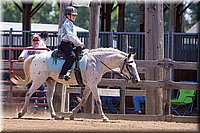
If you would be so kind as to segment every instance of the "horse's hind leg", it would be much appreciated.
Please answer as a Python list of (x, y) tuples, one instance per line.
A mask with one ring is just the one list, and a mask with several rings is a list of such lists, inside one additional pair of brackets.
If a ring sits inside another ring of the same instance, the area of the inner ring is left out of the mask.
[(18, 114), (18, 118), (21, 118), (27, 111), (27, 106), (32, 95), (42, 84), (42, 82), (33, 82), (31, 86), (26, 93), (25, 97), (25, 101), (23, 106), (21, 110), (20, 110)]
[(34, 72), (36, 73), (32, 74), (32, 84), (30, 88), (28, 90), (25, 96), (25, 102), (22, 108), (19, 112), (18, 114), (18, 118), (21, 118), (27, 111), (27, 105), (29, 102), (30, 98), (35, 91), (45, 82), (48, 75), (46, 74), (48, 73), (42, 72)]
[(56, 83), (54, 79), (50, 78), (48, 78), (46, 82), (47, 88), (48, 88), (47, 97), (48, 104), (49, 110), (51, 114), (51, 117), (56, 119), (57, 120), (63, 120), (64, 118), (65, 117), (60, 117), (56, 115), (53, 105), (53, 96), (55, 91), (55, 87)]
[(83, 94), (81, 102), (72, 110), (72, 114), (68, 117), (70, 117), (70, 120), (74, 120), (74, 117), (79, 110), (80, 108), (81, 110), (81, 108), (86, 102), (91, 91), (90, 89), (86, 87), (83, 92)]

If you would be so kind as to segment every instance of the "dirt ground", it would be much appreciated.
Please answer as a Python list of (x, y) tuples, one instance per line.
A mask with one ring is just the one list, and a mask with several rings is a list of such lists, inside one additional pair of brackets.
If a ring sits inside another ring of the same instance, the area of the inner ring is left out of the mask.
[(116, 120), (111, 120), (108, 122), (103, 122), (102, 120), (98, 119), (85, 119), (75, 118), (75, 120), (69, 120), (69, 118), (65, 118), (65, 120), (55, 120), (51, 118), (49, 113), (39, 113), (33, 114), (29, 113), (25, 114), (23, 118), (21, 119), (17, 119), (16, 114), (17, 113), (4, 112), (2, 118), (3, 127), (3, 131), (1, 132), (28, 132), (26, 131), (33, 132), (114, 132), (112, 133), (119, 132), (199, 132), (199, 124), (195, 123), (178, 123), (174, 122), (152, 121), (138, 121)]

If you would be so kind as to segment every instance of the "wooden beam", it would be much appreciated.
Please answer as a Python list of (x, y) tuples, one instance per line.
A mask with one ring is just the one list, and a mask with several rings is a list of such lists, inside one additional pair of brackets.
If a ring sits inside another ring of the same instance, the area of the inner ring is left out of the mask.
[(118, 3), (119, 7), (118, 20), (118, 24), (117, 31), (119, 32), (123, 32), (124, 30), (124, 22), (125, 8), (125, 3), (119, 3), (119, 5)]
[[(99, 29), (99, 25), (100, 9), (100, 2), (97, 0), (93, 0), (92, 2), (91, 0), (90, 7), (90, 17), (89, 34), (89, 41), (88, 48), (90, 49), (94, 49), (98, 47), (98, 41)], [(87, 100), (84, 110), (84, 112), (87, 112), (94, 113), (94, 99), (92, 95), (92, 93), (91, 93), (88, 98), (88, 102)]]
[(178, 16), (182, 15), (187, 9), (189, 7), (194, 3), (190, 2), (185, 8), (184, 6), (184, 10), (183, 8), (179, 13)]
[(17, 8), (22, 12), (23, 12), (23, 11), (22, 7), (15, 1), (12, 1)]
[(183, 10), (183, 3), (180, 3), (180, 5), (179, 3), (177, 7), (176, 5), (176, 23), (175, 32), (183, 32), (183, 20), (182, 22), (183, 18), (183, 14), (179, 14), (181, 15), (178, 14)]
[[(30, 3), (22, 2), (23, 12), (22, 20), (23, 22), (22, 30), (25, 31), (31, 31), (31, 22), (30, 13), (32, 6), (33, 3)], [(30, 33), (23, 33), (23, 38), (22, 43), (24, 47), (28, 47), (31, 43), (31, 37)]]
[(105, 4), (103, 3), (102, 2), (100, 12), (101, 26), (101, 31), (105, 31)]
[(117, 9), (117, 7), (120, 5), (118, 4), (114, 6), (115, 7), (111, 9), (113, 10), (110, 12), (112, 12)]
[[(106, 114), (107, 117), (111, 120), (124, 120), (141, 121), (156, 121), (154, 122), (162, 121), (173, 122), (190, 123), (194, 123), (198, 124), (199, 122), (199, 116), (175, 116), (169, 115), (165, 116), (161, 115), (150, 115), (144, 114), (146, 115), (129, 114)], [(103, 117), (99, 114), (95, 114), (83, 113), (78, 113), (76, 116), (76, 118), (80, 118), (95, 119), (100, 119)], [(64, 116), (64, 117), (68, 118), (71, 113), (59, 113), (58, 115)]]
[(171, 3), (169, 9), (170, 9), (169, 12), (169, 17), (170, 15), (169, 20), (169, 49), (166, 50), (171, 51), (171, 54), (166, 56), (168, 56), (168, 58), (171, 58), (173, 60), (174, 57), (172, 56), (174, 56), (172, 50), (173, 52), (173, 32), (175, 31), (176, 23), (176, 19), (175, 8), (175, 4), (173, 3)]
[(91, 6), (90, 9), (90, 19), (89, 34), (89, 41), (88, 48), (90, 49), (94, 49), (98, 47), (98, 40), (99, 28), (99, 24), (100, 8), (100, 4), (97, 0), (97, 3), (96, 1), (92, 1), (90, 5)]
[(126, 89), (125, 92), (125, 96), (146, 96), (146, 90), (136, 90)]
[[(191, 70), (196, 70), (200, 69), (200, 63), (198, 62), (192, 62), (176, 61), (169, 60), (165, 59), (167, 60), (153, 60), (155, 61), (151, 60), (135, 60), (136, 63), (138, 68), (137, 68), (139, 73), (143, 73), (147, 70), (144, 70), (149, 67), (156, 68), (166, 68), (168, 67), (174, 69), (186, 70), (184, 69)], [(23, 69), (23, 62), (13, 62), (13, 69)], [(5, 69), (9, 69), (10, 67), (10, 63), (8, 62), (4, 62), (3, 61), (2, 66)]]
[[(159, 60), (164, 58), (164, 39), (163, 20), (163, 1), (159, 2), (146, 2), (145, 0), (145, 60)], [(153, 89), (147, 90), (146, 100), (147, 104), (146, 113), (149, 114), (163, 114), (162, 103), (162, 96), (163, 98), (162, 92), (162, 88), (156, 88), (156, 91), (151, 90)], [(146, 75), (145, 79), (148, 80), (153, 80), (155, 81), (162, 80), (162, 77), (163, 73), (162, 69), (156, 68), (150, 68), (150, 67), (146, 69)], [(150, 86), (149, 86), (150, 88), (152, 87)]]
[(128, 88), (143, 88), (152, 89), (147, 87), (151, 87), (155, 89), (157, 87), (164, 87), (164, 82), (160, 81), (154, 81), (146, 80), (142, 80), (136, 84), (133, 84), (131, 81), (127, 82), (122, 79), (105, 79), (104, 77), (98, 85), (106, 86), (110, 86), (110, 87), (114, 85), (115, 87)]
[(60, 5), (59, 8), (60, 6), (59, 10), (60, 8), (59, 18), (59, 22), (58, 26), (59, 24), (58, 29), (58, 44), (60, 44), (61, 40), (61, 33), (60, 35), (61, 31), (61, 27), (66, 18), (64, 14), (65, 10), (66, 7), (69, 6), (70, 2), (69, 0), (65, 1), (65, 2), (61, 0), (60, 0), (59, 5)]
[(106, 10), (105, 14), (107, 14), (105, 16), (106, 20), (105, 27), (105, 31), (110, 31), (111, 29), (111, 18), (112, 8), (114, 4), (112, 3), (107, 3), (105, 4), (106, 6)]
[[(57, 83), (56, 82), (56, 87), (53, 100), (55, 111), (58, 112), (63, 111), (63, 107), (62, 109), (63, 105), (61, 105), (66, 103), (63, 103), (62, 95), (64, 90), (65, 92), (65, 86), (63, 84)], [(58, 30), (60, 30), (60, 28), (65, 20), (66, 19), (64, 15), (65, 8), (69, 5), (69, 0), (65, 1), (64, 3), (64, 1), (60, 1), (60, 8), (59, 21), (59, 25)], [(60, 44), (60, 33), (58, 37), (58, 41)]]
[(44, 0), (40, 2), (31, 10), (30, 14), (30, 18), (31, 17), (43, 6), (46, 1), (47, 0)]

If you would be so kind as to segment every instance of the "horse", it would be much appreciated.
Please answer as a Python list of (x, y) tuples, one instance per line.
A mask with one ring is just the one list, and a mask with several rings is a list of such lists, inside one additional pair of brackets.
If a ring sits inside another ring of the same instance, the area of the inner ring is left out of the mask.
[[(94, 49), (88, 51), (87, 65), (86, 70), (81, 72), (83, 78), (83, 82), (85, 86), (83, 93), (81, 102), (72, 110), (72, 114), (69, 115), (70, 120), (74, 120), (75, 116), (81, 107), (84, 106), (87, 100), (90, 93), (92, 93), (95, 101), (98, 108), (99, 113), (104, 122), (109, 121), (109, 120), (106, 116), (103, 111), (100, 97), (98, 93), (97, 86), (101, 79), (104, 74), (116, 68), (120, 68), (120, 73), (123, 78), (128, 81), (130, 80), (134, 83), (140, 82), (140, 78), (136, 66), (134, 59), (135, 54), (131, 53), (126, 53), (114, 48), (98, 48)], [(16, 75), (11, 78), (11, 81), (15, 84), (19, 86), (24, 86), (32, 82), (32, 84), (28, 91), (26, 92), (24, 106), (18, 111), (18, 118), (21, 118), (27, 111), (27, 104), (32, 94), (45, 82), (47, 86), (47, 99), (49, 110), (51, 114), (51, 118), (58, 119), (64, 119), (64, 117), (58, 116), (55, 112), (53, 105), (53, 94), (54, 96), (56, 82), (67, 85), (77, 85), (75, 75), (71, 72), (71, 80), (58, 79), (59, 72), (47, 71), (46, 60), (47, 55), (52, 53), (48, 52), (43, 54), (32, 55), (24, 60), (23, 68), (25, 76), (25, 80)]]

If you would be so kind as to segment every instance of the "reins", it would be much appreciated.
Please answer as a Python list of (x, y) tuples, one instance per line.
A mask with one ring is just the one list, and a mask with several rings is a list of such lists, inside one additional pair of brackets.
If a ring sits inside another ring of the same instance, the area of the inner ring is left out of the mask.
[(125, 58), (122, 69), (120, 69), (120, 73), (115, 71), (111, 68), (98, 58), (96, 56), (95, 58), (105, 66), (114, 73), (118, 75), (122, 78), (126, 80), (124, 81), (128, 81), (129, 79), (127, 76), (122, 73), (123, 68), (124, 70), (125, 60), (128, 58)]

